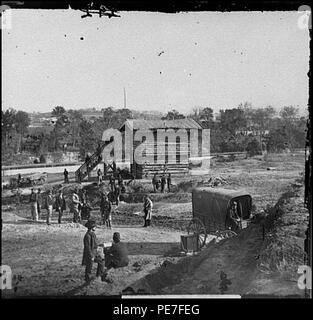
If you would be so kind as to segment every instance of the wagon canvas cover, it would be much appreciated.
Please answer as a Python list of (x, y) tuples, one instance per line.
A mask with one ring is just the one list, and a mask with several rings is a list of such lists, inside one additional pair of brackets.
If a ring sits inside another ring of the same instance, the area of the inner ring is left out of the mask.
[(197, 188), (193, 189), (192, 194), (192, 199), (193, 217), (197, 217), (203, 222), (205, 226), (215, 229), (224, 229), (227, 217), (227, 215), (230, 203), (233, 199), (239, 201), (242, 208), (242, 212), (243, 214), (242, 219), (247, 219), (250, 217), (252, 202), (251, 196), (247, 192), (242, 190), (240, 191), (218, 188), (203, 187), (205, 188)]

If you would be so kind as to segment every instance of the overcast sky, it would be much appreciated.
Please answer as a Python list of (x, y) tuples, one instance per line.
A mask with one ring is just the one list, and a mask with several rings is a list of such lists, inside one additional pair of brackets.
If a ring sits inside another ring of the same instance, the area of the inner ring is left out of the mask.
[(156, 110), (164, 112), (174, 108), (186, 113), (196, 106), (207, 106), (216, 109), (237, 107), (241, 102), (250, 101), (254, 107), (294, 105), (305, 111), (308, 99), (309, 41), (308, 31), (298, 28), (299, 12), (249, 12), (220, 13), (208, 12), (169, 14), (136, 12), (120, 12), (121, 18), (94, 17), (82, 19), (80, 11), (68, 10), (12, 10), (12, 29), (3, 31), (2, 50), (2, 107), (28, 111), (51, 111), (53, 107), (58, 105), (74, 109), (89, 107), (104, 108), (109, 106), (124, 107), (123, 87), (127, 94), (127, 107), (139, 110)]

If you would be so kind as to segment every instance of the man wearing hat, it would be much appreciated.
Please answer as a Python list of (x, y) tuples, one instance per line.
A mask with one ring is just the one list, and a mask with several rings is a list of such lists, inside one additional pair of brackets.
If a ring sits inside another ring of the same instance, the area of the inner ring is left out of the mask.
[(38, 216), (40, 219), (41, 214), (42, 198), (41, 190), (42, 189), (38, 188), (37, 195), (37, 206)]
[[(93, 220), (88, 220), (86, 224), (85, 225), (88, 230), (85, 235), (83, 240), (84, 246), (82, 265), (86, 267), (85, 270), (85, 281), (89, 283), (91, 280), (91, 275), (93, 263), (95, 260), (97, 253), (97, 240), (95, 232), (96, 224), (97, 223)], [(104, 267), (102, 261), (98, 261), (97, 273), (97, 277), (102, 276)]]
[(107, 195), (103, 192), (101, 197), (100, 206), (100, 212), (102, 219), (103, 226), (104, 225), (111, 229), (112, 228), (111, 224), (112, 216), (112, 205), (110, 201), (108, 199)]
[(31, 215), (33, 220), (38, 221), (38, 196), (36, 192), (35, 194), (34, 188), (31, 188), (30, 202), (31, 206)]
[(62, 189), (61, 190), (60, 188), (59, 193), (56, 197), (55, 204), (56, 210), (58, 213), (58, 223), (61, 224), (61, 223), (63, 212), (64, 211), (66, 210), (66, 203), (65, 198), (63, 194)]
[(104, 248), (105, 260), (105, 266), (108, 270), (112, 268), (116, 268), (123, 267), (127, 266), (129, 263), (128, 252), (125, 243), (121, 242), (120, 237), (120, 233), (116, 232), (113, 235), (113, 242), (112, 246), (108, 249)]
[(50, 225), (50, 217), (52, 216), (53, 206), (53, 199), (52, 192), (53, 191), (49, 190), (47, 192), (46, 200), (46, 204), (45, 206), (47, 210), (47, 216), (46, 221), (47, 225)]

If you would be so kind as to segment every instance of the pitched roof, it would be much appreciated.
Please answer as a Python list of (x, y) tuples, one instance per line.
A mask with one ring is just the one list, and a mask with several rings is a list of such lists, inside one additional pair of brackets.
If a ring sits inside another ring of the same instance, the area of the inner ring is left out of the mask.
[(183, 118), (185, 119), (169, 120), (149, 120), (133, 119), (129, 119), (125, 121), (121, 128), (125, 125), (126, 125), (135, 130), (140, 129), (194, 129), (202, 129), (201, 125), (196, 122), (195, 120), (188, 118)]

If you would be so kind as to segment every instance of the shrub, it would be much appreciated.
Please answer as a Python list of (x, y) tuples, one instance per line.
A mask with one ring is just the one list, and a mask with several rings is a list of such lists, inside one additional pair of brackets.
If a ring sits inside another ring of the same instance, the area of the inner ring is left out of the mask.
[(260, 143), (255, 139), (254, 139), (249, 142), (248, 143), (246, 149), (247, 152), (250, 157), (260, 154)]

